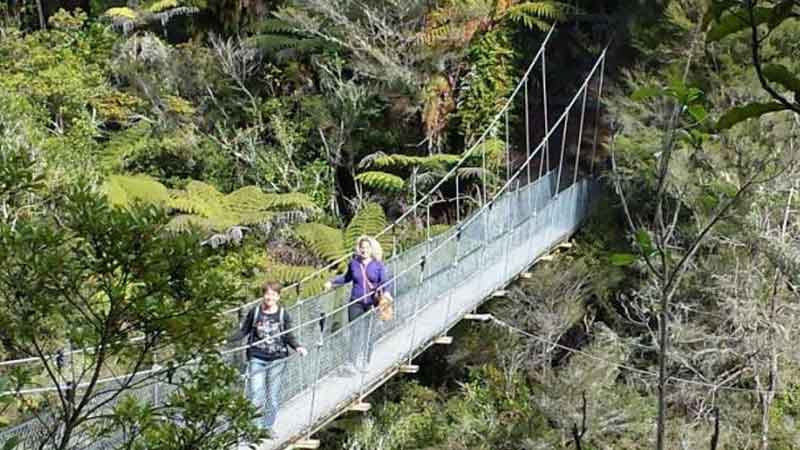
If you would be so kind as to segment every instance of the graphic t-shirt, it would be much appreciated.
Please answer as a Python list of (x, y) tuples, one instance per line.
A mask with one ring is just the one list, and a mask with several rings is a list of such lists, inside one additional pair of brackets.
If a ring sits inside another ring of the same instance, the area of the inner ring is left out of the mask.
[(253, 342), (259, 342), (251, 347), (251, 356), (264, 360), (272, 360), (282, 358), (288, 356), (288, 350), (283, 339), (279, 334), (281, 333), (280, 316), (280, 311), (269, 314), (262, 310), (257, 312), (258, 316), (255, 321), (253, 331)]

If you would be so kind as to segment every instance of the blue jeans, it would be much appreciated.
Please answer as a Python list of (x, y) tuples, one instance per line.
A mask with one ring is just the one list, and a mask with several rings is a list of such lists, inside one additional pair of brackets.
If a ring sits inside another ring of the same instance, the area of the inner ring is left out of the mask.
[(262, 415), (260, 419), (257, 417), (254, 424), (259, 428), (266, 430), (270, 430), (275, 422), (279, 406), (281, 387), (281, 378), (286, 365), (285, 359), (281, 359), (273, 361), (264, 361), (257, 358), (250, 358), (248, 365), (248, 371), (249, 383), (248, 396), (251, 402)]

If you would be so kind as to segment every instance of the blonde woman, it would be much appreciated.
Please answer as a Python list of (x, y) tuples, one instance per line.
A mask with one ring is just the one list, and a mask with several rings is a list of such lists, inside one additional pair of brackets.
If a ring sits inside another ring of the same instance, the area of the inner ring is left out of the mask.
[(363, 235), (356, 240), (354, 255), (348, 265), (347, 271), (326, 284), (327, 288), (352, 282), (348, 312), (348, 317), (352, 327), (351, 350), (351, 357), (359, 370), (364, 370), (369, 358), (369, 350), (371, 346), (367, 342), (367, 319), (357, 319), (376, 306), (379, 299), (384, 291), (388, 291), (390, 287), (388, 272), (382, 261), (382, 248), (376, 239)]

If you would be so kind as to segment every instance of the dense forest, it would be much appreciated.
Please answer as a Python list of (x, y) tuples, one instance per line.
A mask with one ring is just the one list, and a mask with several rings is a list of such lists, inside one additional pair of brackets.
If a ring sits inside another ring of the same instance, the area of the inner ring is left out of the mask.
[[(360, 235), (375, 235), (400, 218), (391, 233), (378, 237), (387, 255), (401, 252), (452, 227), (502, 185), (505, 175), (525, 160), (524, 132), (508, 136), (510, 124), (521, 124), (525, 108), (506, 113), (506, 136), (483, 134), (521, 78), (552, 24), (556, 26), (547, 55), (552, 108), (568, 101), (605, 48), (603, 89), (588, 90), (597, 151), (588, 167), (574, 167), (575, 175), (597, 178), (600, 191), (590, 216), (570, 242), (482, 308), (497, 320), (462, 323), (453, 330), (453, 345), (434, 347), (418, 358), (420, 374), (396, 377), (369, 396), (371, 411), (345, 414), (320, 431), (323, 448), (358, 450), (443, 449), (800, 449), (800, 165), (800, 0), (244, 0), (7, 0), (0, 4), (0, 362), (0, 444), (6, 450), (22, 444), (3, 432), (38, 421), (47, 431), (39, 448), (88, 448), (78, 431), (89, 429), (95, 441), (126, 431), (113, 449), (223, 450), (266, 437), (251, 422), (256, 412), (240, 388), (240, 368), (226, 363), (219, 346), (241, 318), (225, 313), (255, 299), (267, 279), (285, 284), (284, 305), (322, 293)], [(173, 388), (158, 406), (128, 394), (166, 371)], [(438, 202), (419, 212), (414, 205), (429, 190)], [(437, 182), (456, 168), (461, 185)], [(192, 364), (192, 377), (181, 377), (180, 367)]]

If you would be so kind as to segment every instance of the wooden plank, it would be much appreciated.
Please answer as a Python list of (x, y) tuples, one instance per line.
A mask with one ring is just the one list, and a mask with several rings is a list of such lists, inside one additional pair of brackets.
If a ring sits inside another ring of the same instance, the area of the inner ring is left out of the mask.
[(552, 261), (554, 258), (554, 256), (550, 254), (546, 255), (544, 255), (537, 259), (537, 261)]
[(494, 291), (490, 296), (494, 298), (501, 297), (505, 297), (508, 295), (508, 291), (504, 290), (496, 290), (498, 291)]
[(466, 320), (487, 321), (491, 320), (491, 314), (466, 314), (463, 318)]
[(568, 249), (572, 248), (573, 246), (573, 244), (571, 242), (567, 241), (563, 241), (557, 245), (557, 248)]
[(301, 449), (314, 450), (320, 448), (320, 441), (315, 439), (301, 439), (294, 442), (288, 447), (290, 450)]
[(435, 344), (444, 345), (448, 345), (452, 344), (453, 340), (453, 336), (440, 336), (436, 338), (435, 338), (433, 342)]
[(370, 410), (371, 408), (371, 404), (367, 402), (358, 402), (351, 404), (348, 409), (349, 411), (362, 412), (366, 412)]
[(534, 275), (530, 272), (522, 272), (521, 274), (520, 272), (519, 278), (524, 279), (531, 279), (533, 276)]
[(419, 371), (419, 367), (420, 366), (416, 365), (406, 364), (408, 365), (401, 365), (398, 370), (401, 373), (415, 374)]

